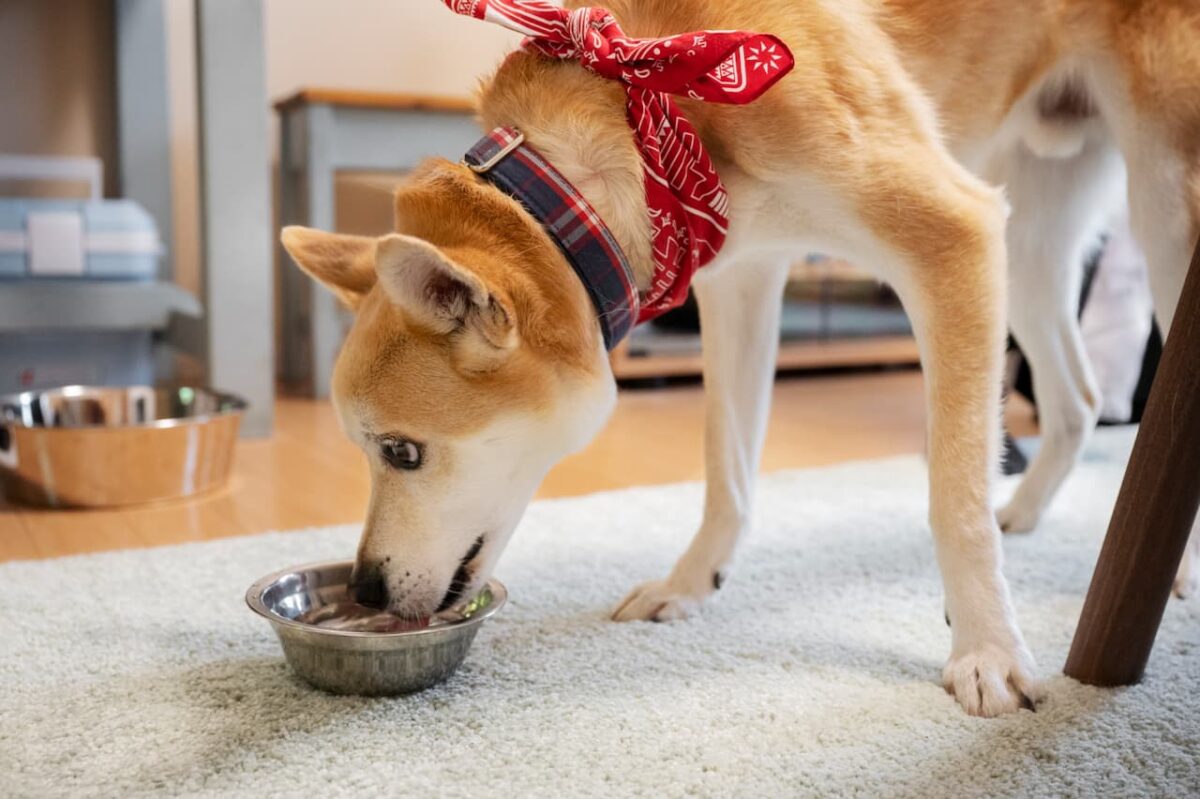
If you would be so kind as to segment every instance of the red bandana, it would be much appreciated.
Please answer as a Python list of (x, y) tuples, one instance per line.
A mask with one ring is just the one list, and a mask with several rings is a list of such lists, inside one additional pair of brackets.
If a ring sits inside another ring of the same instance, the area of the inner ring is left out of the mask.
[(569, 11), (540, 0), (442, 0), (453, 12), (498, 23), (528, 36), (523, 46), (553, 58), (578, 59), (587, 69), (627, 85), (629, 118), (644, 165), (646, 197), (653, 230), (653, 249), (656, 267), (650, 288), (642, 297), (638, 322), (645, 322), (684, 302), (694, 271), (713, 259), (723, 244), (728, 228), (726, 191), (696, 132), (669, 95), (674, 94), (704, 101), (743, 104), (753, 101), (793, 68), (790, 50), (775, 36), (735, 31), (700, 31), (659, 39), (628, 38), (607, 9), (585, 8)]

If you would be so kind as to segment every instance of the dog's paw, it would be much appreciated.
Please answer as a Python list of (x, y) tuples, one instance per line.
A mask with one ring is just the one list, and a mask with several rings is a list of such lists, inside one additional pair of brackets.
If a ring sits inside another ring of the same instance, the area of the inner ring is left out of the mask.
[(1038, 523), (1040, 514), (1036, 509), (1020, 501), (1019, 497), (1014, 497), (1010, 502), (997, 510), (996, 515), (997, 521), (1001, 530), (1006, 533), (1027, 533), (1032, 531)]
[(993, 717), (1015, 712), (1023, 708), (1032, 709), (1043, 697), (1042, 687), (1035, 675), (1033, 658), (1023, 646), (1018, 645), (1009, 650), (995, 644), (986, 644), (960, 655), (952, 655), (943, 672), (943, 683), (946, 690), (953, 695), (967, 713), (974, 716)]
[(1199, 536), (1193, 531), (1193, 540), (1188, 545), (1183, 555), (1173, 586), (1173, 593), (1177, 598), (1185, 599), (1193, 595), (1200, 586), (1200, 563), (1198, 563), (1197, 545)]
[(684, 618), (697, 609), (711, 591), (688, 589), (677, 584), (675, 580), (670, 579), (653, 581), (641, 584), (628, 594), (612, 613), (612, 619), (621, 622), (638, 620), (661, 621), (670, 621)]

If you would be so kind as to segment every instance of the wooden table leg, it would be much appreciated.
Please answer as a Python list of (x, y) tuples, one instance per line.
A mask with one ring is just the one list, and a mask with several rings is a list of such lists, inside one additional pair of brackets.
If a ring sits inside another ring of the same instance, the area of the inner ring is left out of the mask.
[(1134, 684), (1142, 677), (1200, 502), (1200, 248), (1198, 244), (1179, 302), (1163, 354), (1071, 648), (1064, 671), (1069, 676), (1089, 684), (1107, 686)]

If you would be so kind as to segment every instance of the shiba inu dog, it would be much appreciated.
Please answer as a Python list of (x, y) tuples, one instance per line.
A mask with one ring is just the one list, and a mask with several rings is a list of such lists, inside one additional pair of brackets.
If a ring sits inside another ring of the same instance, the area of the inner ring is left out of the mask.
[[(997, 460), (1002, 361), (1007, 318), (1033, 359), (1048, 441), (1019, 493), (998, 515), (1011, 530), (1031, 527), (1074, 460), (1094, 408), (1070, 312), (1082, 247), (1127, 182), (1133, 222), (1150, 261), (1159, 316), (1168, 325), (1200, 225), (1200, 2), (1164, 0), (611, 0), (610, 9), (629, 36), (659, 36), (703, 29), (749, 29), (773, 33), (792, 49), (795, 70), (751, 105), (731, 107), (679, 100), (728, 188), (730, 226), (724, 247), (693, 283), (702, 314), (707, 400), (707, 494), (701, 528), (669, 576), (635, 588), (613, 613), (617, 620), (681, 618), (723, 585), (738, 541), (747, 531), (774, 370), (781, 294), (789, 262), (812, 250), (834, 254), (875, 270), (897, 290), (912, 320), (927, 380), (930, 519), (953, 639), (943, 683), (969, 713), (991, 716), (1018, 710), (1039, 696), (1034, 664), (1019, 630), (1001, 567), (1000, 526), (990, 500)], [(616, 398), (600, 325), (589, 294), (555, 242), (527, 208), (468, 166), (434, 159), (396, 192), (396, 233), (375, 240), (288, 227), (282, 241), (298, 265), (356, 309), (356, 320), (336, 364), (332, 392), (343, 426), (371, 461), (372, 491), (355, 577), (359, 594), (401, 614), (425, 615), (479, 586), (490, 573), (542, 476), (559, 458), (585, 445), (601, 427)], [(587, 199), (625, 253), (639, 288), (648, 288), (654, 268), (641, 159), (630, 134), (623, 87), (578, 65), (523, 51), (510, 56), (480, 90), (479, 109), (484, 128), (513, 127)]]

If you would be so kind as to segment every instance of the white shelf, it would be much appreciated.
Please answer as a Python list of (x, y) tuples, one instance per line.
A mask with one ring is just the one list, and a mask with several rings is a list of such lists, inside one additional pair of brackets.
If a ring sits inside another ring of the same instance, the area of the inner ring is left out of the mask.
[(10, 282), (0, 281), (0, 333), (81, 330), (104, 330), (165, 329), (173, 313), (200, 318), (203, 309), (196, 297), (173, 283), (146, 281), (58, 280), (22, 280)]

